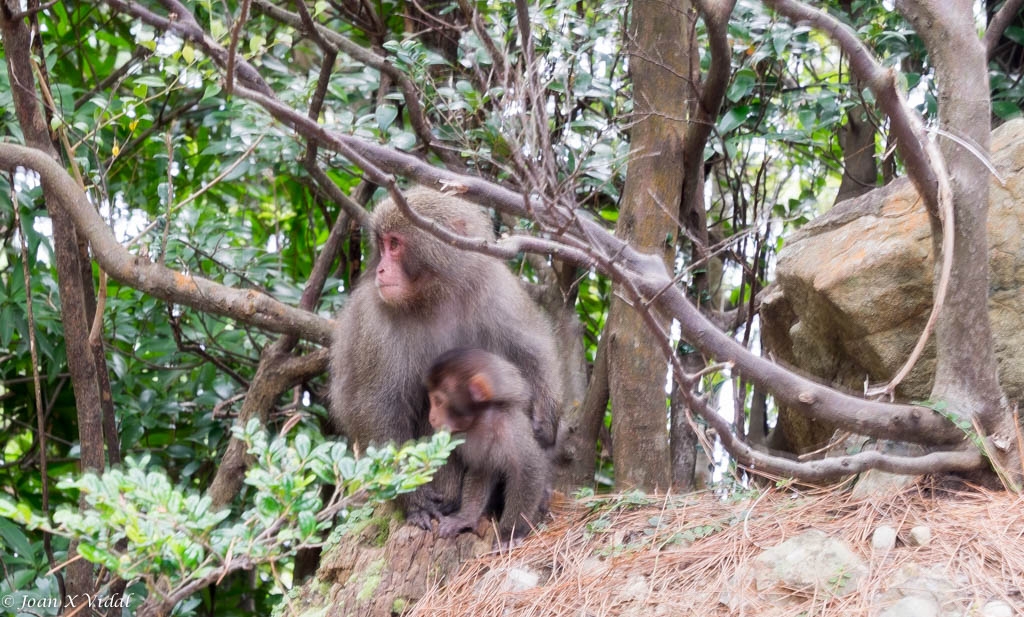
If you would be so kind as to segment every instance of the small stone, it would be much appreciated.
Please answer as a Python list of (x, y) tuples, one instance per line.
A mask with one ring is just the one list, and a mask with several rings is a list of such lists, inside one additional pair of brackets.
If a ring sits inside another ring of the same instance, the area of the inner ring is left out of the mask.
[(643, 602), (649, 595), (651, 590), (646, 577), (638, 574), (634, 574), (629, 577), (619, 591), (619, 598), (624, 601)]
[(537, 587), (540, 581), (540, 575), (536, 572), (526, 568), (513, 566), (506, 569), (502, 568), (495, 569), (488, 572), (478, 580), (475, 589), (479, 594), (485, 592), (490, 593), (496, 588), (502, 593), (510, 593), (525, 591)]
[(1013, 613), (1013, 610), (1011, 606), (1005, 602), (1000, 600), (994, 600), (985, 604), (981, 611), (981, 617), (1012, 617)]
[(913, 527), (910, 531), (908, 543), (912, 546), (918, 546), (922, 547), (930, 545), (931, 539), (931, 528), (925, 525), (918, 525)]
[(512, 591), (523, 591), (534, 588), (539, 584), (540, 576), (536, 573), (530, 570), (516, 567), (512, 567), (507, 574), (507, 588)]
[(829, 536), (820, 530), (810, 529), (766, 550), (755, 558), (752, 563), (753, 586), (756, 591), (773, 593), (781, 589), (797, 589), (817, 594), (825, 593), (837, 597), (856, 592), (860, 580), (869, 574), (869, 569), (860, 556), (840, 540)]
[(940, 613), (938, 605), (934, 599), (920, 596), (909, 596), (901, 599), (880, 613), (880, 617), (938, 617)]
[(894, 548), (897, 536), (897, 532), (894, 527), (887, 525), (882, 525), (875, 530), (872, 536), (872, 548), (877, 551), (885, 553)]

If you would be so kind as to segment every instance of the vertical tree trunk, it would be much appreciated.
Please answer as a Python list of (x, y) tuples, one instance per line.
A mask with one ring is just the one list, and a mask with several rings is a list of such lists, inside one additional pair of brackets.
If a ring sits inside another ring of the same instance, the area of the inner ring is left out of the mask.
[[(876, 186), (877, 166), (875, 156), (875, 127), (867, 118), (868, 110), (864, 105), (858, 104), (847, 111), (847, 122), (839, 129), (839, 139), (843, 154), (844, 169), (841, 184), (835, 200), (836, 203), (864, 194)], [(852, 89), (860, 89), (859, 80), (851, 77), (850, 84)]]
[[(857, 104), (846, 112), (847, 122), (840, 128), (838, 136), (843, 155), (843, 163), (844, 167), (842, 179), (835, 201), (837, 203), (863, 194), (875, 187), (878, 172), (875, 154), (875, 128), (867, 116), (869, 112), (865, 105)], [(853, 19), (856, 24), (862, 11), (853, 8), (853, 0), (843, 0), (840, 5)], [(862, 87), (860, 80), (850, 74), (849, 83), (851, 92), (859, 92)]]
[(987, 435), (995, 437), (997, 445), (1015, 443), (1015, 435), (999, 384), (987, 303), (989, 292), (989, 257), (987, 247), (987, 224), (989, 172), (983, 159), (989, 152), (991, 115), (986, 51), (975, 25), (972, 1), (903, 0), (897, 3), (924, 41), (936, 72), (940, 128), (952, 137), (938, 136), (939, 143), (951, 181), (955, 214), (955, 243), (949, 291), (936, 326), (937, 363), (932, 399), (947, 403), (949, 409), (964, 418), (976, 420)]
[[(639, 249), (662, 255), (671, 268), (677, 224), (673, 217), (679, 210), (683, 180), (683, 151), (689, 67), (688, 16), (691, 4), (687, 1), (634, 0), (630, 33), (630, 67), (634, 90), (634, 123), (631, 130), (631, 153), (616, 233)], [(617, 488), (668, 489), (672, 478), (668, 436), (668, 410), (665, 386), (668, 365), (639, 314), (617, 296), (611, 306), (606, 334), (609, 338), (608, 368), (612, 408), (613, 455)]]
[[(91, 267), (82, 263), (77, 234), (70, 218), (44, 185), (44, 196), (52, 222), (63, 326), (69, 367), (77, 407), (82, 469), (101, 471), (104, 466), (104, 445), (102, 429), (102, 400), (110, 398), (109, 390), (102, 391), (101, 385), (109, 382), (100, 378), (99, 371), (106, 371), (105, 364), (99, 367), (88, 341), (91, 318), (87, 307), (95, 307), (91, 288), (93, 284)], [(21, 3), (14, 0), (0, 0), (0, 29), (2, 33), (15, 110), (27, 145), (40, 150), (58, 160), (58, 155), (47, 130), (47, 124), (39, 104), (29, 55), (31, 51), (30, 33), (24, 17), (20, 15)], [(81, 598), (82, 594), (94, 592), (92, 565), (84, 560), (76, 560), (69, 564), (66, 593)], [(69, 557), (73, 557), (74, 545), (69, 550)]]

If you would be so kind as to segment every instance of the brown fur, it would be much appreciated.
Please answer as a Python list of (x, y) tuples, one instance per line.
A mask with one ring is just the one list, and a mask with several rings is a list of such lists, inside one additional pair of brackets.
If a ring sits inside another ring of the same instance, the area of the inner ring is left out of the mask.
[[(418, 301), (399, 307), (383, 303), (373, 282), (379, 251), (340, 313), (331, 358), (331, 418), (357, 448), (391, 441), (399, 443), (430, 434), (427, 399), (422, 380), (427, 370), (440, 354), (455, 347), (478, 347), (506, 357), (521, 371), (533, 394), (528, 414), (538, 442), (546, 449), (554, 446), (560, 410), (557, 398), (561, 387), (550, 324), (506, 266), (494, 257), (455, 249), (409, 223), (390, 199), (381, 203), (372, 215), (372, 235), (377, 239), (390, 232), (404, 236), (403, 269), (417, 273), (415, 284)], [(469, 202), (420, 187), (406, 192), (406, 199), (415, 210), (464, 235), (493, 239), (490, 217)], [(442, 468), (433, 484), (434, 491), (421, 490), (402, 500), (410, 521), (428, 527), (430, 516), (457, 509), (463, 468), (457, 461)]]
[(439, 521), (438, 534), (443, 537), (451, 537), (466, 529), (474, 529), (483, 513), (498, 512), (498, 541), (504, 545), (524, 536), (542, 520), (551, 485), (551, 466), (548, 457), (536, 441), (529, 420), (530, 388), (517, 368), (500, 357), (479, 349), (457, 349), (443, 354), (429, 371), (426, 382), (430, 401), (430, 422), (435, 430), (445, 429), (458, 434), (464, 441), (455, 452), (466, 467), (461, 506), (458, 512)]

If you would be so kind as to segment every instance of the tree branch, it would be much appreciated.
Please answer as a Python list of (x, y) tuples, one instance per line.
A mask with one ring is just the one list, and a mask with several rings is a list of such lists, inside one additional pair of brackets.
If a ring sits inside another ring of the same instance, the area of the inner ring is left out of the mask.
[[(731, 68), (731, 51), (728, 39), (728, 21), (737, 0), (697, 0), (696, 4), (707, 27), (711, 60), (706, 78), (700, 89), (696, 113), (687, 132), (684, 154), (684, 161), (699, 161), (698, 165), (703, 164), (703, 150), (708, 138), (713, 130), (728, 84)], [(690, 175), (693, 164), (687, 164), (687, 176)]]
[[(169, 7), (169, 17), (159, 16), (137, 3), (126, 0), (105, 0), (112, 9), (132, 16), (147, 24), (164, 31), (169, 31), (198, 46), (222, 68), (228, 64), (228, 52), (203, 30), (185, 6), (171, 0), (163, 0), (163, 4)], [(250, 87), (265, 93), (273, 92), (251, 64), (243, 58), (237, 58), (237, 77)]]
[[(642, 280), (641, 288), (649, 298), (658, 298), (658, 305), (683, 322), (686, 340), (722, 362), (733, 361), (745, 377), (778, 395), (782, 401), (796, 409), (861, 434), (907, 440), (916, 443), (951, 443), (963, 437), (945, 418), (926, 408), (867, 401), (832, 390), (797, 375), (749, 352), (718, 330), (692, 307), (678, 289), (673, 287), (661, 261), (655, 256), (641, 254), (589, 218), (570, 212), (563, 214), (572, 218), (581, 241), (595, 248), (593, 253), (584, 253), (564, 247), (559, 248), (559, 257), (583, 267), (592, 267), (595, 263), (594, 254), (604, 255)], [(357, 153), (364, 164), (416, 179), (422, 184), (436, 188), (446, 185), (460, 186), (461, 197), (523, 217), (529, 217), (521, 195), (481, 179), (436, 168), (410, 155), (372, 144), (355, 137), (334, 134), (273, 98), (239, 88), (238, 94), (261, 105), (272, 115), (301, 133), (337, 150)], [(552, 248), (537, 238), (528, 242), (536, 248)], [(482, 244), (466, 243), (459, 248), (482, 250)], [(515, 242), (526, 243), (525, 239), (517, 238)], [(603, 274), (612, 274), (601, 267)]]
[(413, 130), (424, 146), (438, 154), (447, 166), (458, 169), (462, 167), (458, 155), (450, 150), (439, 146), (435, 139), (421, 103), (422, 93), (406, 74), (393, 65), (385, 58), (357, 44), (334, 30), (315, 24), (310, 28), (311, 21), (305, 21), (301, 15), (284, 10), (268, 0), (254, 0), (254, 4), (269, 17), (293, 27), (307, 34), (316, 41), (323, 41), (369, 67), (375, 68), (392, 79), (401, 91)]
[(908, 174), (933, 215), (939, 217), (940, 208), (938, 190), (938, 182), (931, 158), (926, 150), (927, 137), (920, 119), (907, 103), (903, 94), (898, 87), (895, 69), (887, 69), (875, 60), (872, 53), (859, 38), (853, 29), (821, 10), (810, 7), (796, 0), (764, 0), (765, 4), (794, 22), (806, 22), (829, 35), (849, 56), (851, 68), (861, 80), (875, 95), (879, 105), (890, 118), (893, 133), (898, 137), (897, 150), (903, 158)]
[(983, 41), (986, 50), (987, 58), (991, 60), (998, 45), (999, 41), (1006, 29), (1013, 21), (1017, 16), (1023, 4), (1024, 6), (1024, 0), (1006, 0), (1000, 9), (991, 19), (984, 34)]
[(733, 362), (735, 373), (771, 392), (779, 403), (809, 416), (859, 434), (926, 444), (959, 443), (964, 435), (945, 418), (928, 408), (901, 404), (891, 404), (861, 399), (816, 383), (752, 353), (719, 330), (680, 293), (673, 289), (659, 294), (659, 287), (643, 279), (639, 286), (643, 293), (657, 298), (656, 305), (679, 320), (683, 339), (719, 362)]
[(229, 97), (233, 88), (234, 76), (234, 66), (236, 62), (238, 43), (241, 31), (248, 19), (250, 3), (250, 0), (241, 0), (239, 15), (231, 29), (231, 34), (225, 70), (225, 91)]
[[(658, 298), (658, 305), (683, 322), (686, 340), (722, 362), (732, 361), (747, 378), (779, 396), (782, 401), (796, 409), (861, 434), (902, 439), (917, 443), (950, 443), (962, 438), (962, 434), (943, 418), (928, 408), (867, 401), (835, 391), (808, 380), (753, 354), (719, 331), (692, 307), (678, 289), (673, 287), (661, 261), (655, 256), (641, 254), (587, 217), (568, 213), (574, 220), (581, 241), (594, 247), (594, 252), (606, 256), (642, 279), (642, 288), (649, 298)], [(528, 217), (521, 195), (481, 179), (436, 168), (410, 155), (375, 145), (354, 137), (334, 134), (273, 98), (239, 88), (236, 93), (261, 105), (272, 115), (304, 135), (317, 139), (328, 147), (357, 153), (365, 164), (413, 178), (427, 186), (455, 185), (461, 188), (460, 196), (519, 216)], [(559, 257), (583, 267), (592, 267), (595, 262), (591, 255), (560, 247)], [(483, 250), (483, 244), (468, 242), (459, 247), (469, 250)], [(552, 248), (539, 239), (530, 239), (531, 246)], [(525, 239), (517, 238), (516, 242), (525, 243)]]
[[(104, 354), (96, 354), (89, 341), (90, 313), (95, 311), (92, 271), (83, 252), (80, 234), (60, 205), (60, 194), (44, 184), (43, 193), (46, 207), (52, 222), (53, 247), (61, 305), (60, 314), (66, 346), (66, 356), (73, 386), (80, 450), (79, 454), (81, 470), (102, 470), (105, 465), (103, 430), (104, 401), (112, 399), (108, 380), (99, 373), (107, 371)], [(0, 35), (3, 39), (11, 98), (22, 135), (34, 154), (45, 164), (61, 170), (61, 175), (74, 190), (80, 190), (78, 185), (57, 162), (59, 155), (49, 133), (47, 119), (39, 100), (33, 68), (32, 43), (33, 34), (25, 20), (12, 14), (19, 3), (0, 1)], [(92, 564), (81, 560), (72, 560), (67, 569), (65, 587), (63, 578), (58, 578), (62, 594), (94, 594), (96, 584)], [(49, 85), (41, 73), (39, 85), (43, 94), (49, 94)], [(77, 542), (72, 542), (68, 551), (75, 552)]]
[(36, 171), (57, 202), (57, 206), (70, 215), (77, 230), (87, 238), (94, 251), (95, 259), (108, 274), (116, 280), (160, 299), (187, 305), (198, 310), (228, 317), (274, 332), (296, 335), (321, 344), (329, 344), (333, 321), (281, 303), (260, 291), (234, 289), (198, 276), (174, 271), (156, 264), (142, 256), (130, 254), (116, 239), (83, 192), (60, 164), (36, 149), (0, 142), (0, 168), (10, 171), (23, 167)]
[(874, 59), (873, 55), (852, 29), (823, 11), (809, 7), (795, 0), (764, 0), (767, 4), (793, 21), (807, 21), (817, 28), (825, 32), (849, 55), (851, 68), (865, 85), (870, 88), (892, 123), (893, 132), (897, 137), (897, 149), (903, 158), (910, 179), (924, 200), (931, 216), (941, 224), (941, 269), (933, 296), (933, 305), (924, 329), (907, 360), (893, 378), (886, 385), (870, 390), (872, 395), (891, 394), (910, 372), (924, 351), (927, 342), (936, 325), (946, 298), (952, 271), (955, 232), (954, 228), (953, 193), (943, 157), (934, 143), (926, 136), (920, 117), (909, 105), (897, 85), (895, 69), (886, 69)]
[[(316, 376), (326, 370), (328, 362), (328, 351), (325, 347), (299, 358), (290, 355), (298, 339), (292, 334), (286, 334), (265, 348), (235, 424), (243, 427), (252, 417), (258, 417), (265, 425), (270, 411), (282, 393), (296, 384)], [(216, 507), (221, 507), (231, 502), (242, 487), (249, 460), (244, 442), (236, 436), (232, 436), (207, 492)], [(349, 216), (338, 217), (314, 265), (299, 302), (299, 309), (312, 311), (319, 299), (332, 265), (340, 253), (349, 227)], [(334, 184), (327, 180), (344, 199), (352, 203)]]
[[(832, 390), (792, 373), (750, 352), (717, 329), (687, 301), (681, 290), (674, 286), (659, 257), (639, 253), (594, 221), (577, 213), (571, 204), (545, 204), (481, 179), (433, 167), (419, 158), (359, 139), (327, 130), (308, 117), (280, 102), (271, 91), (238, 84), (234, 93), (263, 107), (269, 114), (304, 137), (340, 154), (362, 169), (371, 181), (388, 187), (395, 195), (393, 173), (405, 176), (438, 190), (451, 186), (461, 197), (521, 217), (569, 221), (568, 227), (554, 231), (548, 239), (516, 236), (494, 246), (460, 237), (413, 216), (413, 221), (461, 248), (505, 256), (514, 250), (545, 251), (582, 267), (594, 268), (619, 282), (628, 280), (640, 304), (653, 303), (655, 307), (680, 320), (686, 340), (720, 362), (732, 362), (738, 375), (773, 392), (780, 402), (846, 429), (871, 436), (893, 438), (918, 443), (958, 443), (964, 435), (940, 415), (927, 408), (867, 401)], [(875, 80), (865, 79), (865, 83), (874, 84), (878, 98), (892, 97), (897, 102), (901, 101), (892, 73), (875, 65), (862, 45), (851, 53)], [(920, 138), (900, 140), (901, 151), (910, 168), (914, 161), (926, 171), (931, 171)], [(919, 121), (897, 105), (894, 112), (908, 128), (901, 135), (923, 137)], [(864, 455), (848, 466), (885, 464)], [(936, 185), (925, 173), (921, 184), (929, 186), (934, 195)], [(854, 35), (836, 24), (837, 31), (859, 44)], [(778, 0), (771, 5), (793, 8), (794, 2)], [(798, 7), (812, 16), (820, 15), (805, 7)], [(411, 213), (398, 195), (399, 205)], [(742, 454), (742, 443), (733, 445)], [(804, 476), (797, 468), (792, 475)], [(124, 4), (119, 0), (108, 0), (114, 4)], [(262, 7), (266, 0), (255, 0)]]

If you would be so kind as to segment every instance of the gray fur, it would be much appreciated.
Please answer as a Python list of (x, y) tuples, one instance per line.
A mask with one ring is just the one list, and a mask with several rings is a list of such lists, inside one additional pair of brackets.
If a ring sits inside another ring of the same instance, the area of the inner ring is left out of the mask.
[[(397, 230), (409, 237), (410, 248), (429, 264), (436, 281), (427, 287), (426, 299), (411, 309), (397, 309), (382, 303), (374, 283), (375, 259), (351, 294), (338, 319), (331, 355), (330, 414), (333, 422), (357, 449), (390, 441), (400, 443), (430, 434), (428, 406), (422, 379), (437, 356), (454, 347), (479, 347), (506, 358), (516, 365), (534, 391), (529, 417), (538, 442), (546, 450), (554, 446), (561, 409), (558, 402), (561, 386), (550, 323), (525, 292), (517, 279), (501, 261), (482, 254), (456, 250), (408, 222), (390, 199), (381, 203), (371, 216), (374, 235)], [(493, 239), (490, 218), (472, 203), (420, 187), (405, 193), (411, 207), (458, 232)], [(434, 491), (418, 491), (402, 501), (410, 520), (422, 526), (429, 525), (429, 516), (457, 509), (463, 468), (459, 463), (449, 463), (434, 481)], [(431, 503), (432, 496), (439, 496), (439, 503)]]

